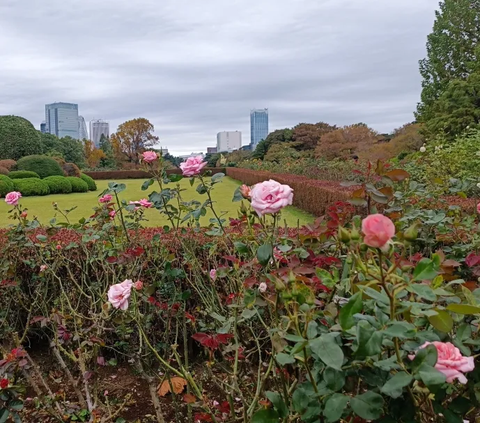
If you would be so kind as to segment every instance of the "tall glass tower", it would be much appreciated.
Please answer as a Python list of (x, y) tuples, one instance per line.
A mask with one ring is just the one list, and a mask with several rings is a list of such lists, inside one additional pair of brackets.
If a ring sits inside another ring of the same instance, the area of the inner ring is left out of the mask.
[(253, 150), (260, 141), (265, 139), (268, 135), (268, 109), (267, 108), (263, 109), (255, 109), (251, 110), (250, 114), (251, 136), (251, 144)]
[(67, 136), (79, 140), (79, 126), (78, 105), (70, 103), (63, 103), (62, 102), (45, 105), (45, 117), (46, 125), (45, 129), (47, 133), (55, 135), (59, 138)]

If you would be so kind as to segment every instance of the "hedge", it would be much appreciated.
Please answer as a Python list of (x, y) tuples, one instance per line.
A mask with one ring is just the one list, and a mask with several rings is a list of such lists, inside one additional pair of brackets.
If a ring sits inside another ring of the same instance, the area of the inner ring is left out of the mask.
[(97, 189), (96, 183), (95, 183), (94, 179), (89, 176), (82, 173), (80, 176), (81, 179), (87, 183), (88, 189), (90, 191), (96, 191)]
[[(147, 172), (140, 170), (116, 170), (112, 171), (88, 171), (83, 173), (89, 176), (95, 180), (107, 180), (130, 179), (143, 179), (150, 178), (152, 175)], [(203, 169), (205, 173), (209, 171), (212, 175), (216, 173), (225, 173), (225, 168), (207, 167)], [(166, 170), (167, 175), (174, 174), (180, 174), (182, 173), (181, 169), (175, 168), (177, 169), (170, 169)]]
[(49, 185), (41, 179), (35, 178), (27, 178), (23, 179), (16, 179), (13, 181), (15, 190), (21, 192), (22, 196), (34, 196), (39, 195), (37, 196), (48, 195), (50, 192)]
[(27, 171), (21, 170), (23, 171), (12, 171), (8, 173), (9, 178), (12, 179), (16, 179), (35, 178), (40, 179), (40, 176), (35, 172), (31, 171)]
[(33, 171), (37, 173), (41, 178), (43, 178), (56, 175), (60, 176), (64, 176), (64, 172), (58, 162), (52, 158), (47, 156), (37, 155), (32, 155), (21, 158), (17, 163), (18, 170)]
[(8, 192), (14, 191), (14, 182), (9, 177), (4, 175), (0, 175), (0, 197), (4, 197)]
[(71, 183), (72, 187), (72, 192), (88, 192), (88, 186), (86, 182), (80, 178), (74, 177), (66, 177), (67, 180)]
[(50, 194), (67, 194), (72, 192), (72, 185), (70, 181), (66, 177), (62, 176), (51, 176), (43, 179), (43, 181), (47, 183), (50, 189)]
[(333, 181), (326, 181), (310, 179), (302, 176), (290, 174), (282, 174), (239, 168), (227, 168), (226, 173), (229, 177), (236, 179), (250, 186), (266, 180), (273, 179), (283, 184), (289, 185), (294, 191), (293, 205), (316, 216), (320, 216), (325, 214), (327, 207), (338, 201), (348, 201), (351, 197), (352, 188), (342, 187), (339, 182)]

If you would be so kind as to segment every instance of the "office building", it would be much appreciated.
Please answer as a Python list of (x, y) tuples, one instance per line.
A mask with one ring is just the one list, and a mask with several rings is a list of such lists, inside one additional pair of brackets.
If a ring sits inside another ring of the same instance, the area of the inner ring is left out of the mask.
[(40, 125), (40, 132), (42, 133), (46, 133), (46, 122), (42, 122)]
[(90, 140), (94, 143), (95, 147), (99, 148), (101, 136), (103, 135), (107, 138), (109, 138), (109, 123), (104, 121), (100, 119), (90, 121)]
[(260, 141), (265, 139), (268, 135), (268, 109), (253, 109), (250, 113), (251, 135), (251, 141), (252, 149), (254, 149)]
[(164, 156), (166, 155), (170, 153), (169, 152), (168, 148), (162, 148), (160, 149), (160, 153), (163, 157)]
[(207, 154), (216, 154), (217, 152), (217, 147), (207, 147)]
[(79, 135), (79, 139), (82, 140), (89, 139), (87, 129), (86, 123), (84, 118), (82, 117), (84, 116), (79, 116), (78, 119)]
[(78, 104), (58, 102), (56, 103), (45, 105), (45, 121), (46, 125), (45, 128), (46, 132), (55, 135), (59, 138), (67, 136), (75, 139), (79, 139), (78, 110)]
[(241, 131), (225, 131), (217, 133), (217, 152), (231, 152), (240, 149), (242, 145), (241, 135)]

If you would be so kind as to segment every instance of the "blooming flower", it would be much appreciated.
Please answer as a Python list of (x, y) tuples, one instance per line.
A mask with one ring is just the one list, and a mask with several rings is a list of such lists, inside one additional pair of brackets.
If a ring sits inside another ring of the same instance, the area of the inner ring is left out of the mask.
[(5, 202), (9, 205), (15, 206), (17, 205), (19, 200), (22, 196), (23, 195), (19, 192), (13, 191), (8, 193), (7, 193), (5, 197)]
[(139, 202), (137, 203), (143, 207), (147, 208), (151, 208), (153, 205), (154, 204), (150, 202), (146, 199), (142, 199), (138, 201)]
[[(456, 379), (463, 384), (467, 384), (467, 379), (463, 373), (473, 371), (475, 366), (473, 357), (466, 357), (462, 355), (459, 349), (449, 342), (441, 342), (435, 341), (433, 342), (426, 342), (419, 348), (422, 349), (430, 345), (434, 345), (437, 350), (438, 356), (437, 362), (435, 368), (446, 376), (446, 382), (451, 383)], [(415, 355), (408, 355), (411, 360), (415, 359)]]
[(424, 146), (423, 146), (420, 148), (420, 152), (423, 153), (427, 152), (426, 151), (426, 147)]
[(365, 236), (364, 239), (364, 243), (370, 247), (379, 248), (386, 246), (395, 234), (395, 227), (392, 221), (387, 217), (380, 214), (374, 214), (366, 217), (362, 222), (362, 230)]
[(267, 284), (265, 282), (261, 282), (263, 283), (260, 283), (259, 288), (259, 292), (263, 293), (266, 292), (267, 288)]
[(113, 285), (109, 288), (108, 295), (108, 300), (114, 308), (118, 308), (125, 311), (128, 307), (128, 300), (131, 294), (131, 291), (133, 284), (132, 280), (127, 279), (121, 283)]
[(251, 205), (260, 217), (266, 214), (276, 213), (286, 206), (292, 204), (293, 200), (293, 189), (287, 185), (283, 185), (278, 182), (273, 180), (269, 180), (256, 184), (251, 190), (251, 198), (252, 200)]
[(217, 277), (217, 270), (215, 269), (211, 269), (210, 272), (210, 277), (214, 283)]
[(108, 194), (105, 195), (99, 198), (99, 202), (102, 203), (109, 203), (112, 199), (112, 195)]
[(56, 247), (57, 250), (60, 250), (62, 248), (60, 244), (57, 244)]
[(143, 161), (145, 161), (147, 163), (151, 163), (157, 160), (158, 157), (156, 152), (150, 151), (145, 151), (142, 155)]
[(116, 214), (116, 212), (117, 211), (113, 210), (109, 212), (109, 215), (112, 219), (115, 218)]
[(0, 389), (6, 389), (8, 387), (9, 383), (8, 379), (3, 378), (3, 379), (0, 380)]
[(207, 162), (203, 161), (203, 157), (201, 156), (198, 156), (194, 157), (190, 157), (179, 165), (182, 171), (183, 175), (188, 177), (193, 176), (200, 174), (201, 170), (207, 165)]
[(248, 186), (244, 184), (240, 187), (240, 192), (243, 198), (248, 199), (252, 198), (251, 197), (251, 188)]
[(141, 280), (137, 280), (134, 284), (134, 288), (137, 290), (141, 290), (143, 287), (143, 282)]

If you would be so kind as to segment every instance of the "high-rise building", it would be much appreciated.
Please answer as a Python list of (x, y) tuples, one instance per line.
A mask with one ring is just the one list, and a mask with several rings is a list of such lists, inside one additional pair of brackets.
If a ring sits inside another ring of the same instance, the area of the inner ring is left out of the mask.
[(88, 136), (88, 135), (86, 123), (84, 118), (82, 117), (84, 116), (80, 116), (78, 117), (79, 135), (79, 139), (82, 140), (90, 138)]
[(45, 129), (47, 133), (53, 134), (60, 138), (67, 136), (79, 140), (79, 129), (78, 108), (77, 104), (57, 102), (57, 103), (49, 104), (45, 105), (45, 118), (46, 124)]
[(251, 134), (251, 143), (253, 150), (260, 141), (265, 139), (268, 135), (268, 109), (266, 108), (264, 109), (255, 109), (251, 110), (250, 114)]
[(90, 139), (98, 149), (99, 149), (101, 136), (104, 135), (107, 139), (109, 136), (109, 123), (100, 119), (90, 121)]
[(46, 122), (42, 122), (40, 125), (40, 129), (41, 133), (46, 133)]
[(231, 152), (240, 149), (242, 145), (241, 135), (241, 131), (225, 131), (217, 133), (217, 152)]

